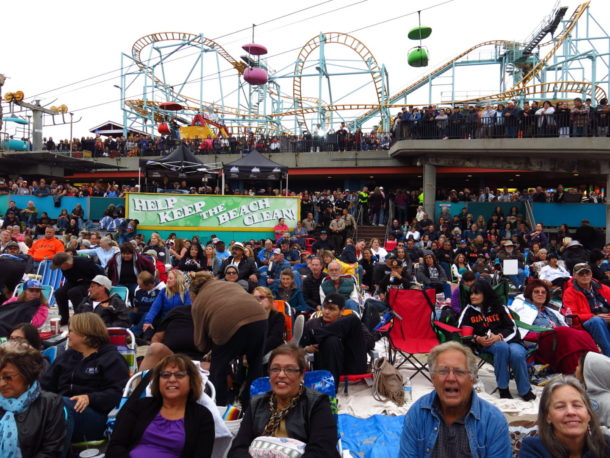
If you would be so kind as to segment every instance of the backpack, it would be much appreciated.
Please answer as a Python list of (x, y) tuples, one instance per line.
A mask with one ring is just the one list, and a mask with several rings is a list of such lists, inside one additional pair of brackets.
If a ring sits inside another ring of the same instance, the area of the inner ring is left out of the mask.
[(375, 361), (374, 367), (373, 396), (375, 400), (382, 401), (390, 400), (394, 402), (399, 406), (405, 405), (405, 396), (403, 388), (403, 378), (399, 371), (384, 357), (382, 357)]

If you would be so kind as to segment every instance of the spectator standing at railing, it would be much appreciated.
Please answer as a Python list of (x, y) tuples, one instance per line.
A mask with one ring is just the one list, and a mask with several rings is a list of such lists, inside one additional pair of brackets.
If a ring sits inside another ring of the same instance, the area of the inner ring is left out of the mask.
[(599, 104), (596, 108), (595, 112), (596, 116), (597, 128), (597, 136), (602, 137), (607, 137), (609, 133), (610, 117), (610, 111), (607, 98), (602, 98), (599, 102)]
[(545, 101), (542, 107), (535, 111), (535, 115), (537, 119), (536, 123), (537, 127), (537, 136), (541, 137), (554, 136), (556, 135), (555, 130), (556, 125), (555, 116), (555, 109), (549, 101)]
[(463, 122), (463, 117), (458, 106), (454, 107), (452, 112), (449, 116), (448, 122), (449, 124), (449, 138), (454, 139), (458, 139), (463, 138), (462, 126)]
[(481, 132), (482, 138), (492, 138), (494, 135), (494, 128), (496, 116), (496, 112), (489, 103), (487, 104), (481, 115), (481, 121), (482, 127)]
[(570, 122), (571, 114), (570, 109), (567, 102), (563, 102), (559, 104), (555, 117), (559, 131), (559, 138), (566, 138), (570, 137)]
[(572, 127), (570, 137), (582, 137), (587, 136), (587, 126), (589, 118), (589, 107), (582, 103), (582, 99), (578, 98), (574, 98), (574, 107), (570, 110), (571, 117), (571, 121)]
[(507, 106), (503, 112), (503, 116), (505, 120), (505, 138), (516, 138), (519, 125), (521, 118), (521, 111), (513, 102), (509, 102)]

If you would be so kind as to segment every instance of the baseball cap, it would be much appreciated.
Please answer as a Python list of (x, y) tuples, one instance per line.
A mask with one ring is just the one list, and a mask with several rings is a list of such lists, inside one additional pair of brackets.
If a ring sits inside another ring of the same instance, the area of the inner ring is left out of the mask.
[(591, 267), (586, 263), (579, 263), (575, 265), (573, 269), (573, 274), (575, 275), (585, 271), (591, 271)]
[(157, 257), (157, 253), (154, 249), (150, 249), (146, 251), (143, 254), (148, 256), (152, 256), (156, 258)]
[(320, 235), (325, 234), (327, 234), (327, 231), (326, 230), (322, 230), (321, 232), (320, 230)]
[(42, 289), (42, 285), (39, 281), (34, 279), (30, 279), (24, 283), (24, 289)]
[(222, 241), (218, 238), (216, 237), (212, 239), (212, 243), (215, 244), (219, 242), (220, 241)]
[(325, 298), (323, 302), (323, 306), (329, 304), (337, 305), (340, 309), (343, 309), (345, 305), (345, 301), (344, 297), (337, 293), (329, 293)]
[(96, 275), (90, 282), (98, 284), (104, 287), (105, 289), (110, 290), (112, 286), (112, 284), (111, 280), (107, 277), (103, 275)]
[(281, 249), (277, 248), (273, 250), (273, 254), (281, 254)]
[(390, 263), (390, 267), (393, 268), (402, 267), (402, 263), (397, 259), (392, 259)]
[(10, 247), (15, 247), (19, 248), (19, 244), (17, 242), (13, 241), (9, 241), (5, 247), (5, 250)]

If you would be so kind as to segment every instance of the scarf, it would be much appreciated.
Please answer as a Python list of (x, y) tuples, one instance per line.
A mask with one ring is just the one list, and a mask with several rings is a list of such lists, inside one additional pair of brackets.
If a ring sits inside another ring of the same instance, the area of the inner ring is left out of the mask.
[(304, 387), (302, 384), (299, 391), (290, 401), (288, 406), (284, 409), (278, 409), (276, 396), (272, 393), (269, 400), (269, 406), (271, 413), (271, 415), (263, 431), (262, 436), (274, 436), (275, 432), (280, 428), (281, 423), (287, 416), (291, 409), (293, 409), (301, 396), (304, 392)]
[(22, 395), (17, 398), (5, 398), (0, 395), (0, 409), (6, 411), (0, 420), (0, 437), (3, 439), (0, 442), (0, 456), (7, 458), (21, 458), (22, 456), (19, 444), (17, 425), (15, 419), (15, 415), (26, 411), (29, 407), (40, 395), (40, 387), (38, 381), (35, 381)]

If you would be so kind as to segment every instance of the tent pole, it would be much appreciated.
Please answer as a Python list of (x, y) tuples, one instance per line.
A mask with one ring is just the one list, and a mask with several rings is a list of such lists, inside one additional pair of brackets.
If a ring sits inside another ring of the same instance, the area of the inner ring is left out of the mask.
[(143, 192), (141, 190), (141, 169), (139, 166), (138, 171), (138, 186), (139, 192)]
[(286, 174), (286, 195), (288, 196), (289, 189), (288, 185), (289, 185), (288, 171)]
[(222, 187), (220, 191), (220, 195), (224, 195), (225, 191), (225, 176), (224, 171), (223, 169), (222, 174), (221, 185)]

